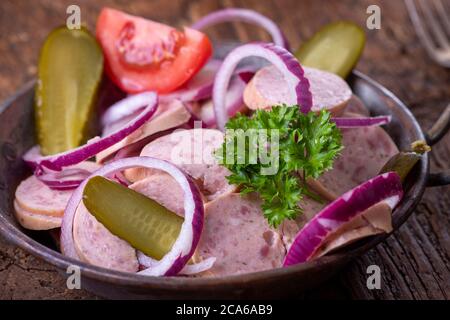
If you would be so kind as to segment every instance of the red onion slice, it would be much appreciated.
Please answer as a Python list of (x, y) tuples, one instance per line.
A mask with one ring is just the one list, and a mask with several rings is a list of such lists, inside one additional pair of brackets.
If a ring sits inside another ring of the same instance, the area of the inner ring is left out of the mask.
[(157, 109), (158, 103), (158, 97), (156, 93), (152, 93), (147, 96), (147, 102), (148, 106), (134, 119), (121, 128), (110, 134), (101, 138), (97, 137), (91, 140), (86, 144), (77, 148), (58, 154), (49, 156), (39, 156), (39, 147), (35, 147), (25, 154), (23, 158), (32, 168), (40, 168), (44, 167), (56, 171), (61, 171), (63, 167), (77, 164), (94, 156), (100, 152), (108, 148), (117, 143), (138, 129), (148, 121), (154, 114)]
[(69, 190), (74, 189), (80, 185), (82, 181), (88, 177), (92, 173), (88, 170), (83, 169), (79, 168), (68, 168), (62, 171), (53, 171), (35, 172), (35, 174), (39, 180), (46, 184), (49, 188), (56, 190)]
[(280, 28), (271, 20), (265, 16), (253, 10), (234, 8), (230, 8), (226, 9), (220, 10), (211, 13), (203, 17), (191, 26), (192, 29), (202, 30), (214, 25), (225, 22), (241, 21), (259, 26), (267, 31), (271, 35), (273, 43), (289, 50), (289, 45), (286, 38)]
[(153, 266), (139, 273), (152, 276), (172, 276), (178, 274), (192, 257), (198, 243), (203, 228), (204, 210), (200, 192), (193, 181), (176, 166), (168, 162), (154, 158), (146, 157), (134, 157), (132, 158), (122, 159), (107, 164), (95, 172), (76, 189), (69, 200), (63, 218), (61, 229), (61, 245), (62, 253), (70, 258), (79, 259), (74, 245), (73, 232), (73, 222), (76, 210), (82, 199), (84, 189), (89, 179), (95, 176), (109, 176), (113, 174), (129, 168), (138, 167), (161, 170), (167, 173), (175, 179), (182, 189), (184, 193), (184, 221), (181, 228), (180, 233), (171, 250), (159, 261)]
[[(186, 264), (183, 269), (178, 273), (181, 275), (192, 275), (200, 273), (209, 270), (214, 264), (217, 258), (213, 257), (210, 257), (198, 263), (192, 264)], [(159, 262), (152, 258), (147, 256), (142, 252), (138, 251), (137, 255), (139, 263), (146, 268), (152, 267)]]
[(128, 145), (118, 150), (115, 154), (112, 160), (119, 160), (125, 158), (134, 157), (139, 156), (142, 149), (148, 144), (154, 140), (158, 138), (169, 134), (183, 126), (179, 126), (174, 128), (158, 132), (155, 133), (149, 136)]
[(228, 86), (234, 70), (240, 61), (248, 57), (260, 57), (265, 59), (274, 64), (283, 75), (289, 86), (294, 92), (292, 101), (287, 101), (287, 103), (293, 105), (298, 104), (304, 113), (309, 112), (312, 106), (312, 96), (310, 89), (309, 81), (304, 76), (304, 71), (298, 61), (290, 52), (283, 48), (270, 43), (253, 43), (246, 44), (236, 48), (229, 53), (225, 59), (216, 76), (213, 91), (213, 101), (217, 124), (219, 129), (224, 130), (226, 122), (228, 118), (226, 110), (226, 94)]
[[(76, 165), (64, 168), (62, 171), (55, 171), (44, 168), (35, 168), (34, 174), (37, 178), (51, 189), (56, 190), (71, 190), (76, 188), (86, 178), (93, 172), (99, 168), (99, 165), (94, 162), (84, 161)], [(36, 156), (41, 156), (40, 154)]]
[(217, 72), (221, 65), (222, 61), (216, 59), (212, 59), (184, 86), (180, 89), (176, 91), (169, 94), (160, 95), (160, 100), (163, 102), (169, 102), (176, 99), (183, 102), (187, 102), (198, 101), (203, 99), (207, 99), (211, 97), (213, 88), (214, 78)]
[(112, 105), (106, 110), (101, 119), (101, 123), (103, 127), (107, 126), (135, 113), (143, 109), (143, 108), (151, 103), (155, 92), (143, 92), (135, 95), (131, 95), (119, 101)]
[(335, 117), (330, 119), (335, 123), (337, 127), (342, 128), (355, 128), (359, 127), (378, 126), (384, 125), (390, 123), (391, 119), (391, 116), (377, 116), (375, 117)]
[(403, 195), (403, 190), (400, 178), (397, 173), (389, 172), (384, 174), (379, 175), (347, 192), (327, 206), (320, 212), (301, 229), (297, 235), (286, 256), (283, 265), (287, 266), (300, 263), (305, 262), (311, 259), (316, 251), (323, 244), (327, 237), (340, 227), (362, 213), (369, 208), (378, 203), (384, 201), (393, 209), (400, 201)]
[[(214, 79), (222, 63), (222, 60), (213, 59), (191, 80), (190, 80), (186, 86), (172, 93), (159, 96), (161, 102), (169, 103), (174, 100), (179, 100), (187, 104), (198, 101), (211, 98), (213, 89)], [(253, 76), (256, 70), (256, 66), (243, 66), (234, 72), (238, 75), (245, 81), (249, 82), (245, 80)]]
[[(227, 112), (228, 117), (233, 117), (236, 113), (240, 111), (244, 105), (243, 97), (243, 93), (246, 85), (246, 83), (240, 76), (236, 76), (231, 79), (230, 84), (225, 97), (226, 103), (225, 107)], [(202, 105), (197, 114), (198, 118), (208, 127), (212, 127), (216, 125), (216, 120), (214, 112), (214, 108), (212, 100), (210, 100)]]

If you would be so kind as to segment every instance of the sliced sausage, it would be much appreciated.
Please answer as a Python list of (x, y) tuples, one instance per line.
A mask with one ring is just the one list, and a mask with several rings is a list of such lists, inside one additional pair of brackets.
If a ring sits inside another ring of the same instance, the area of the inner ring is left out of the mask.
[(376, 176), (387, 161), (389, 159), (398, 152), (398, 148), (388, 134), (381, 127), (366, 127), (362, 128), (351, 128), (342, 130), (343, 139), (342, 141), (344, 148), (334, 163), (333, 169), (324, 173), (318, 180), (324, 187), (334, 194), (335, 197), (340, 195), (360, 184)]
[(144, 179), (138, 181), (129, 186), (129, 188), (146, 196), (154, 200), (164, 207), (180, 216), (184, 216), (184, 196), (182, 188), (180, 186), (170, 175), (160, 172), (161, 173), (156, 173)]
[(302, 208), (303, 212), (297, 216), (296, 220), (285, 220), (280, 226), (283, 242), (287, 250), (289, 249), (293, 242), (298, 232), (302, 229), (305, 224), (309, 221), (319, 212), (325, 207), (325, 204), (322, 204), (307, 197), (304, 197), (300, 202), (298, 206)]
[[(292, 92), (288, 87), (282, 75), (275, 66), (267, 66), (258, 71), (246, 87), (244, 94), (244, 103), (251, 109), (263, 109), (296, 100), (291, 98)], [(352, 91), (346, 82), (341, 78), (334, 74), (316, 69), (304, 67), (305, 77), (309, 80), (313, 101), (312, 111), (318, 111), (323, 109), (327, 109), (335, 115), (341, 114), (352, 96)]]
[[(55, 190), (51, 189), (33, 175), (21, 182), (16, 190), (15, 199), (17, 206), (31, 214), (36, 214), (57, 217), (62, 217), (67, 203), (72, 193), (72, 190)], [(71, 167), (72, 168), (78, 168), (87, 170), (92, 172), (99, 168), (99, 165), (93, 162), (86, 161)]]
[[(216, 123), (214, 107), (212, 99), (204, 101), (202, 104), (198, 103), (192, 106), (192, 113), (199, 119), (209, 128), (216, 128)], [(238, 113), (245, 114), (248, 110), (247, 106), (241, 101), (239, 105), (231, 105), (227, 111), (229, 118), (233, 117)], [(226, 99), (227, 103), (228, 103), (227, 97)]]
[(74, 218), (73, 233), (75, 248), (81, 260), (87, 263), (115, 270), (129, 272), (137, 272), (139, 266), (135, 249), (125, 241), (114, 235), (93, 216), (89, 213), (83, 203), (80, 203)]
[(362, 116), (370, 117), (370, 112), (363, 102), (358, 96), (354, 95), (352, 95), (352, 97), (349, 101), (345, 109), (345, 112), (353, 113)]
[(211, 257), (216, 257), (216, 261), (213, 267), (202, 276), (210, 275), (217, 276), (231, 275), (265, 270), (280, 267), (285, 254), (285, 250), (279, 232), (269, 226), (260, 208), (261, 202), (256, 196), (243, 197), (236, 193), (224, 195), (205, 205), (205, 220), (202, 234), (194, 256), (195, 262)]
[(62, 222), (62, 218), (53, 216), (37, 214), (36, 213), (32, 213), (24, 209), (19, 205), (18, 205), (17, 201), (14, 201), (15, 216), (20, 225), (27, 229), (32, 230), (48, 230), (58, 228), (60, 227)]
[(21, 182), (16, 190), (15, 197), (15, 201), (20, 208), (30, 213), (55, 217), (62, 217), (67, 203), (72, 193), (72, 190), (55, 190), (51, 189), (42, 182), (35, 176), (33, 175)]
[[(169, 161), (177, 165), (184, 170), (198, 182), (201, 189), (208, 200), (212, 200), (222, 194), (234, 191), (236, 186), (228, 184), (226, 177), (230, 173), (227, 169), (218, 164), (212, 152), (220, 147), (223, 141), (223, 133), (218, 130), (212, 129), (199, 129), (178, 130), (171, 134), (159, 138), (146, 145), (141, 153), (141, 156), (147, 156)], [(134, 168), (125, 171), (125, 175), (130, 181), (134, 182), (154, 174), (158, 171), (139, 168)]]
[[(189, 121), (191, 115), (182, 102), (175, 100), (170, 103), (160, 103), (155, 115), (145, 124), (134, 132), (116, 144), (97, 154), (96, 160), (99, 164), (103, 162), (116, 152), (126, 146), (150, 136), (156, 133), (177, 127)], [(105, 135), (119, 129), (130, 120), (135, 117), (133, 115), (106, 128), (104, 134)]]

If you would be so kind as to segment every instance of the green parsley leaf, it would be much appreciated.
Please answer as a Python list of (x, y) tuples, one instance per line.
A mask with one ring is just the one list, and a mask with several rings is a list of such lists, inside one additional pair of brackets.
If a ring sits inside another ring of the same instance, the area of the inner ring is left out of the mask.
[[(300, 204), (303, 195), (312, 195), (306, 184), (306, 179), (310, 177), (316, 179), (327, 170), (331, 169), (334, 160), (342, 148), (340, 131), (332, 121), (330, 113), (324, 110), (318, 113), (310, 112), (306, 114), (302, 113), (298, 106), (290, 106), (283, 105), (274, 107), (270, 110), (258, 110), (250, 117), (239, 114), (227, 122), (224, 143), (215, 153), (219, 162), (232, 172), (227, 178), (229, 182), (239, 186), (241, 194), (257, 192), (263, 201), (262, 210), (270, 225), (276, 227), (286, 219), (295, 219), (302, 211)], [(271, 168), (273, 172), (267, 173)]]

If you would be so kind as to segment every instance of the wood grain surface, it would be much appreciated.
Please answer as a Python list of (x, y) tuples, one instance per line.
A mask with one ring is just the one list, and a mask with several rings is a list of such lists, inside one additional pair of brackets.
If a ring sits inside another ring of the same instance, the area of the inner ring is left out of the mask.
[[(116, 0), (107, 1), (1, 0), (0, 8), (0, 101), (4, 100), (36, 75), (36, 65), (41, 44), (51, 29), (65, 23), (67, 5), (78, 4), (81, 8), (82, 21), (93, 31), (98, 13), (102, 6), (110, 6), (152, 19), (178, 26), (187, 25), (210, 11), (227, 7), (242, 7), (253, 8), (276, 21), (282, 28), (294, 49), (322, 25), (328, 22), (342, 19), (351, 20), (364, 27), (367, 17), (366, 8), (375, 3), (381, 7), (381, 30), (366, 30), (368, 41), (362, 58), (357, 67), (390, 89), (409, 106), (418, 119), (423, 128), (428, 129), (450, 101), (450, 69), (444, 69), (431, 61), (417, 39), (402, 1), (350, 0), (329, 1), (273, 0), (196, 0), (190, 1), (162, 0), (136, 1)], [(450, 299), (450, 187), (440, 187), (427, 190), (422, 201), (410, 219), (384, 243), (378, 246), (350, 265), (345, 270), (328, 282), (298, 298), (315, 299), (319, 298), (358, 299)], [(0, 240), (0, 299), (79, 299), (96, 297), (82, 290), (67, 290), (63, 280), (52, 267), (11, 246)], [(220, 26), (208, 32), (214, 38), (250, 40), (262, 39), (267, 41), (269, 36), (262, 31), (242, 24), (237, 23)], [(431, 160), (432, 171), (448, 170), (450, 155), (450, 135), (446, 135), (433, 149)], [(368, 290), (366, 284), (366, 268), (374, 263), (382, 269), (381, 290)]]

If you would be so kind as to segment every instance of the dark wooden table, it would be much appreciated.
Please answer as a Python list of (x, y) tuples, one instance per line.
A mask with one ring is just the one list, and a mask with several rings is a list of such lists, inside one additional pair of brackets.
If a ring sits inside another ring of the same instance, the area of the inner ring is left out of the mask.
[[(179, 26), (188, 24), (208, 12), (225, 7), (242, 7), (253, 8), (273, 19), (281, 26), (294, 48), (322, 25), (333, 20), (349, 19), (364, 27), (367, 18), (366, 9), (370, 4), (378, 4), (381, 9), (381, 30), (366, 30), (368, 41), (358, 68), (389, 88), (410, 106), (423, 128), (429, 128), (450, 101), (450, 70), (438, 66), (431, 61), (418, 41), (408, 17), (403, 1), (349, 0), (330, 1), (272, 0), (209, 0), (187, 1), (163, 0), (135, 1), (115, 0), (107, 1), (1, 0), (0, 8), (0, 100), (4, 100), (36, 75), (36, 64), (40, 47), (45, 37), (52, 28), (65, 23), (67, 5), (76, 3), (80, 5), (82, 19), (93, 31), (98, 13), (102, 6), (111, 6), (152, 19)], [(303, 296), (308, 299), (324, 298), (391, 299), (448, 299), (450, 295), (450, 186), (427, 190), (422, 201), (415, 212), (406, 223), (385, 242), (358, 259), (330, 281)], [(0, 240), (0, 299), (26, 299), (30, 298), (51, 299), (96, 298), (83, 290), (67, 290), (64, 282), (52, 267), (9, 245)], [(239, 24), (220, 26), (210, 32), (212, 37), (238, 38), (246, 41), (254, 39), (269, 39), (262, 31)], [(448, 169), (450, 156), (450, 134), (433, 149), (431, 160), (432, 170)], [(366, 268), (373, 264), (380, 266), (382, 277), (381, 290), (368, 290), (366, 286)]]

